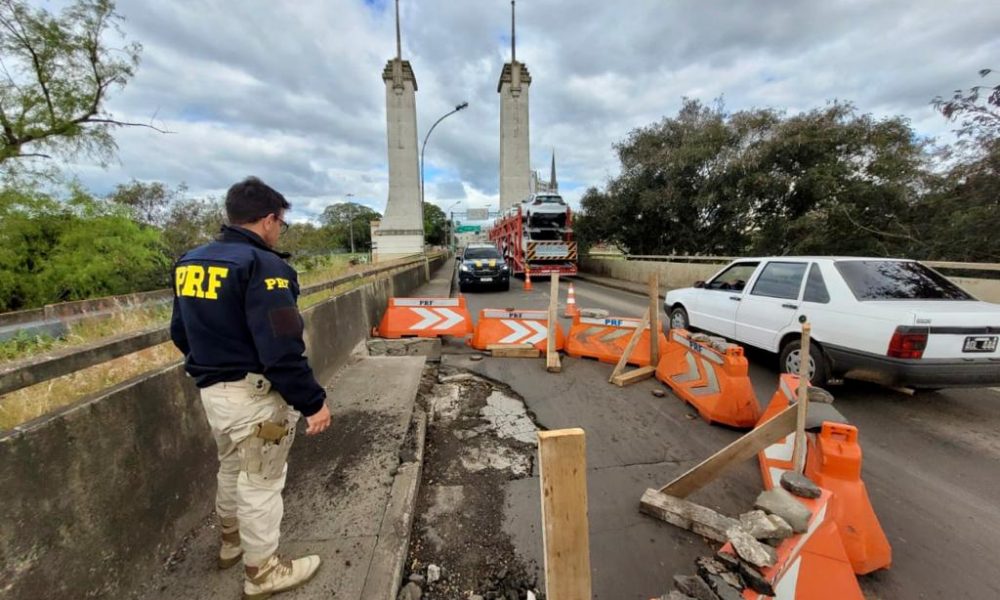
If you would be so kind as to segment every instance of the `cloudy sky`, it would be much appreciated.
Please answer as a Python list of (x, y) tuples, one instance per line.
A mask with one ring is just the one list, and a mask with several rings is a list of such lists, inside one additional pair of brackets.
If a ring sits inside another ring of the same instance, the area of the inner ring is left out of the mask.
[[(835, 98), (853, 101), (865, 113), (906, 115), (920, 134), (946, 139), (950, 127), (928, 104), (933, 97), (978, 83), (977, 69), (1000, 66), (1000, 9), (995, 2), (979, 0), (757, 0), (753, 1), (581, 0), (520, 0), (518, 4), (517, 54), (531, 72), (531, 157), (536, 168), (545, 169), (555, 148), (562, 192), (574, 203), (588, 186), (601, 185), (618, 171), (611, 145), (633, 129), (675, 113), (683, 96), (709, 101), (722, 95), (729, 110), (769, 105), (799, 112)], [(127, 35), (145, 46), (138, 74), (108, 105), (117, 118), (155, 122), (174, 133), (165, 136), (142, 128), (118, 132), (119, 162), (106, 169), (80, 163), (73, 172), (97, 194), (130, 179), (184, 183), (196, 194), (221, 194), (230, 183), (248, 174), (258, 175), (285, 193), (294, 204), (293, 220), (309, 220), (346, 195), (382, 211), (387, 193), (383, 67), (395, 50), (392, 0), (118, 0)], [(444, 208), (497, 206), (499, 129), (498, 76), (510, 53), (509, 0), (401, 0), (403, 53), (412, 63), (418, 83), (417, 106), (419, 135), (454, 105), (467, 99), (470, 107), (437, 127), (427, 147), (427, 199)]]

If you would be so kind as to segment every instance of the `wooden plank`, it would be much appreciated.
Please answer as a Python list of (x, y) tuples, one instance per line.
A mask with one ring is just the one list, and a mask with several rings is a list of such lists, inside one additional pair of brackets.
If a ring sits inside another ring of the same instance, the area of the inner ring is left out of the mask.
[(647, 489), (642, 496), (640, 503), (640, 512), (695, 533), (716, 542), (725, 543), (728, 539), (725, 531), (732, 527), (739, 526), (738, 520), (722, 515), (709, 508), (691, 502), (683, 499), (674, 497), (654, 489)]
[(589, 543), (588, 508), (586, 476), (585, 432), (577, 428), (538, 432), (538, 451), (541, 495), (546, 596), (549, 600), (588, 600), (592, 597)]
[(808, 322), (803, 322), (802, 327), (800, 353), (799, 386), (797, 393), (797, 412), (792, 461), (793, 469), (800, 473), (804, 472), (806, 448), (805, 427), (808, 405), (809, 369), (809, 357), (811, 326)]
[(541, 354), (540, 350), (529, 344), (491, 344), (486, 347), (493, 357), (520, 358), (538, 358)]
[(797, 406), (792, 405), (776, 415), (770, 420), (754, 429), (720, 450), (698, 465), (661, 488), (661, 492), (679, 498), (684, 498), (712, 481), (731, 465), (749, 459), (768, 446), (780, 440), (794, 431), (795, 427)]
[(648, 308), (640, 323), (633, 333), (610, 377), (608, 381), (613, 383), (615, 378), (621, 375), (627, 365), (629, 357), (638, 343), (642, 333), (648, 326), (650, 315)]
[(654, 375), (656, 368), (650, 365), (638, 368), (623, 374), (612, 377), (611, 383), (621, 387), (647, 379)]
[(659, 362), (659, 355), (658, 336), (660, 332), (659, 311), (659, 300), (658, 273), (652, 270), (649, 277), (649, 309), (650, 337), (650, 347), (649, 351), (650, 363), (655, 368)]
[(552, 273), (551, 277), (550, 298), (548, 310), (548, 330), (546, 350), (546, 371), (554, 373), (561, 372), (561, 363), (558, 351), (556, 349), (556, 341), (555, 331), (557, 322), (557, 308), (559, 292), (559, 273)]

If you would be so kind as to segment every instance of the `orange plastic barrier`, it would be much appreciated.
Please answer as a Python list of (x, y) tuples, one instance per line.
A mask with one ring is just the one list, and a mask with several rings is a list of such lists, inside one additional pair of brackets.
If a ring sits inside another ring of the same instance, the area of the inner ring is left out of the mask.
[(391, 298), (386, 311), (379, 325), (374, 332), (375, 336), (392, 339), (407, 337), (436, 337), (447, 336), (464, 337), (473, 331), (471, 321), (464, 297), (457, 298)]
[[(546, 351), (548, 330), (548, 312), (541, 310), (511, 310), (485, 309), (480, 312), (469, 346), (485, 351), (490, 344), (530, 344), (542, 351)], [(563, 350), (564, 341), (563, 331), (557, 321), (555, 328), (555, 340), (556, 350)]]
[[(858, 441), (858, 429), (852, 425), (824, 420), (819, 426), (819, 433), (808, 432), (805, 475), (821, 487), (831, 491), (833, 495), (828, 514), (838, 525), (844, 547), (855, 573), (860, 575), (891, 566), (891, 548), (870, 502), (865, 484), (861, 478), (862, 451)], [(790, 434), (783, 440), (766, 448), (759, 455), (760, 468), (765, 488), (770, 489), (780, 485), (780, 476), (793, 468), (791, 461), (794, 445), (794, 435)], [(783, 374), (780, 379), (779, 386), (760, 422), (764, 422), (794, 402), (796, 397), (794, 392), (798, 387), (798, 376)], [(816, 418), (810, 415), (807, 425)], [(819, 410), (822, 405), (810, 403)]]
[[(749, 590), (743, 591), (743, 599), (751, 600), (863, 600), (863, 595), (841, 542), (841, 533), (835, 520), (831, 516), (830, 511), (833, 495), (824, 489), (822, 495), (814, 500), (800, 499), (812, 512), (807, 531), (784, 540), (776, 549), (778, 559), (775, 565), (761, 570), (762, 575), (774, 587), (775, 596), (768, 596)], [(722, 551), (735, 554), (731, 544), (727, 542)]]
[(676, 395), (696, 408), (703, 419), (710, 423), (716, 422), (739, 428), (754, 428), (760, 417), (761, 410), (754, 393), (748, 373), (748, 363), (740, 346), (724, 341), (702, 340), (692, 339), (692, 334), (682, 329), (671, 329), (666, 349), (662, 354), (656, 370), (656, 378), (670, 386)]
[[(566, 351), (570, 356), (594, 358), (607, 363), (617, 363), (635, 330), (641, 324), (641, 319), (618, 317), (598, 318), (578, 316), (574, 318), (566, 342)], [(648, 326), (643, 332), (637, 345), (629, 358), (628, 363), (637, 366), (646, 366), (650, 365), (649, 346), (649, 330)], [(666, 339), (661, 330), (657, 338), (661, 355), (666, 351)]]

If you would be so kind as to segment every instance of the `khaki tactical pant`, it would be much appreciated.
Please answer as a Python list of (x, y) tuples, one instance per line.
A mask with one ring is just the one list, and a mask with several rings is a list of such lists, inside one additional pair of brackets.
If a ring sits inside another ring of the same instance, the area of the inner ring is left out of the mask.
[(201, 396), (206, 415), (218, 447), (219, 467), (217, 482), (216, 510), (220, 518), (238, 517), (245, 566), (256, 567), (264, 563), (278, 548), (283, 507), (281, 493), (285, 484), (287, 469), (286, 461), (295, 433), (295, 426), (300, 414), (289, 407), (278, 393), (270, 390), (270, 383), (261, 375), (251, 374), (244, 380), (217, 384), (201, 389)]

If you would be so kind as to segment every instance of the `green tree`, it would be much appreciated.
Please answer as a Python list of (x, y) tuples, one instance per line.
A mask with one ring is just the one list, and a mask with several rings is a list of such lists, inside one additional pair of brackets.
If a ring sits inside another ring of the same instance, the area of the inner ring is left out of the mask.
[[(3, 63), (0, 87), (0, 163), (10, 169), (9, 160), (26, 157), (48, 157), (50, 153), (90, 155), (105, 163), (117, 149), (111, 132), (116, 128), (127, 126), (142, 126), (157, 129), (151, 125), (118, 120), (105, 109), (108, 96), (113, 90), (123, 88), (134, 75), (141, 49), (139, 43), (126, 41), (120, 27), (121, 18), (112, 0), (75, 0), (57, 16), (24, 0), (0, 0), (0, 47)], [(108, 46), (110, 39), (120, 37), (123, 45), (117, 47)]]
[(447, 224), (448, 220), (443, 210), (436, 205), (424, 201), (423, 206), (424, 237), (426, 243), (437, 245), (444, 245), (447, 233)]
[(171, 205), (186, 192), (186, 186), (182, 184), (176, 188), (172, 188), (160, 182), (141, 182), (134, 179), (127, 183), (117, 185), (114, 191), (108, 195), (107, 200), (114, 203), (128, 208), (135, 220), (146, 225), (163, 226), (170, 211)]
[(95, 199), (79, 189), (72, 189), (66, 200), (4, 188), (0, 195), (0, 309), (13, 310), (38, 306), (49, 303), (154, 289), (168, 285), (169, 260), (165, 253), (159, 230), (136, 223), (125, 209)]
[(330, 204), (320, 216), (320, 222), (329, 229), (332, 241), (336, 248), (351, 249), (350, 239), (353, 234), (355, 251), (364, 251), (370, 249), (371, 245), (370, 222), (381, 217), (379, 213), (364, 205), (353, 202)]
[(168, 254), (174, 261), (190, 249), (209, 242), (217, 236), (222, 224), (226, 222), (224, 206), (222, 201), (214, 198), (182, 198), (174, 201), (169, 208), (162, 224), (163, 240)]
[(709, 107), (695, 100), (685, 100), (677, 115), (634, 131), (615, 147), (621, 164), (620, 175), (610, 180), (605, 190), (591, 189), (582, 198), (583, 213), (575, 225), (584, 242), (604, 241), (635, 254), (700, 254), (733, 255), (749, 253), (778, 254), (922, 254), (928, 247), (915, 225), (914, 209), (926, 184), (926, 147), (917, 140), (907, 121), (900, 117), (880, 119), (860, 113), (850, 104), (837, 102), (790, 117), (772, 109), (753, 109), (728, 114), (719, 102)]

